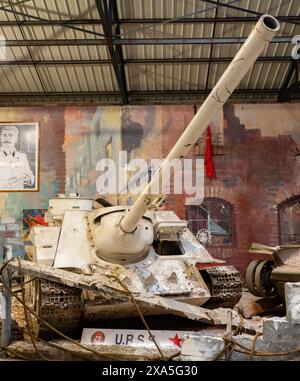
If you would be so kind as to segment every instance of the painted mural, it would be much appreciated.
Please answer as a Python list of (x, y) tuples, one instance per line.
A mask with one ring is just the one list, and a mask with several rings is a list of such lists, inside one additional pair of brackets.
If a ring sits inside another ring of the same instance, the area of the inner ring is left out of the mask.
[[(252, 241), (272, 245), (278, 244), (280, 236), (277, 207), (285, 201), (300, 194), (300, 104), (263, 105), (253, 104), (227, 104), (212, 124), (213, 158), (217, 177), (213, 180), (205, 179), (205, 208), (194, 211), (187, 207), (185, 195), (179, 196), (171, 195), (166, 202), (165, 208), (173, 209), (180, 217), (193, 219), (193, 226), (207, 230), (213, 236), (205, 243), (212, 254), (233, 264), (243, 271), (252, 257), (247, 253)], [(40, 123), (40, 192), (0, 192), (0, 242), (13, 244), (17, 248), (14, 253), (21, 253), (21, 231), (23, 209), (40, 210), (47, 208), (48, 199), (60, 193), (77, 193), (82, 196), (97, 197), (96, 183), (99, 176), (97, 164), (101, 158), (111, 158), (118, 164), (120, 150), (127, 151), (128, 160), (138, 159), (164, 158), (195, 114), (196, 106), (150, 106), (109, 107), (95, 106), (91, 107), (77, 106), (60, 107), (0, 108), (0, 123), (9, 121), (22, 123), (35, 121)], [(205, 145), (201, 138), (190, 157), (203, 157)], [(115, 203), (134, 202), (125, 195), (116, 194), (107, 198)], [(211, 214), (209, 208), (213, 208)]]
[(47, 209), (23, 209), (22, 228), (23, 228), (22, 235), (22, 240), (26, 240), (30, 239), (29, 235), (30, 231), (31, 228), (35, 226), (48, 226), (48, 224), (45, 220), (45, 214), (47, 211)]
[[(74, 107), (67, 108), (65, 116), (65, 136), (64, 149), (66, 156), (66, 194), (75, 193), (91, 197), (96, 197), (96, 182), (100, 172), (96, 169), (98, 161), (104, 158), (111, 158), (119, 167), (120, 157), (120, 151), (126, 151), (128, 162), (136, 158), (149, 159), (153, 157), (159, 159), (163, 158), (163, 142), (161, 138), (163, 126), (163, 118), (167, 110), (160, 106), (138, 107), (103, 107), (79, 109)], [(116, 203), (127, 202), (126, 196), (117, 193), (108, 198), (111, 202)], [(191, 118), (190, 108), (188, 106), (184, 114), (189, 113)]]

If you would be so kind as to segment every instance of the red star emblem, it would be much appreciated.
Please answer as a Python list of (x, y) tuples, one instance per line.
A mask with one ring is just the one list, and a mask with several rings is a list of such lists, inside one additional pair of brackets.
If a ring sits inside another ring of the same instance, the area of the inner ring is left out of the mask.
[(181, 348), (181, 343), (182, 339), (179, 338), (177, 334), (176, 333), (175, 337), (171, 338), (168, 339), (173, 342), (173, 344)]

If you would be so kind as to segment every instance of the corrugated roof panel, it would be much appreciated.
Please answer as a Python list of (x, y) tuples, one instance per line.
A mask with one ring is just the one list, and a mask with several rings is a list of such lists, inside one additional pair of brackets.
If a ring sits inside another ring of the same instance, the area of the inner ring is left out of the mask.
[(122, 30), (121, 34), (122, 38), (163, 38), (175, 38), (194, 37), (198, 37), (200, 36), (204, 38), (212, 36), (213, 27), (213, 23), (199, 23), (195, 24), (191, 23), (181, 24), (154, 24), (149, 27), (144, 26), (137, 28), (137, 25), (125, 24), (122, 26)]
[[(275, 56), (280, 57), (291, 57), (291, 53), (294, 45), (290, 43), (271, 43), (268, 47), (259, 57), (271, 57)], [(243, 44), (214, 44), (212, 51), (212, 58), (233, 58)]]
[(281, 64), (277, 64), (277, 67), (274, 67), (273, 70), (272, 75), (273, 81), (272, 88), (282, 88), (283, 85), (286, 77), (286, 74), (290, 66), (290, 64), (288, 63), (283, 63)]
[[(36, 0), (33, 2), (22, 3), (14, 6), (15, 11), (19, 13), (15, 15), (7, 12), (0, 12), (0, 20), (29, 20), (36, 21), (35, 17), (39, 17), (43, 19), (52, 20), (87, 19), (91, 19), (92, 18), (99, 19), (99, 25), (76, 25), (75, 27), (98, 33), (103, 34), (100, 18), (97, 10), (95, 0), (89, 0), (81, 1), (73, 0)], [(42, 27), (36, 26), (23, 26), (21, 27), (25, 34), (26, 38), (33, 38), (38, 39), (47, 38), (51, 39), (60, 38), (102, 38), (89, 33), (87, 33), (61, 26), (51, 26), (43, 25)], [(4, 28), (8, 30), (4, 35), (9, 39), (9, 35), (20, 33), (20, 28), (17, 26)], [(33, 18), (26, 16), (20, 15), (20, 13), (33, 16)], [(11, 10), (10, 6), (6, 7)]]
[[(5, 57), (7, 61), (15, 61), (26, 60), (27, 58), (28, 53), (28, 49), (25, 47), (5, 47)], [(1, 62), (0, 60), (0, 64), (1, 66)]]
[[(1, 86), (9, 92), (43, 91), (38, 76), (39, 72), (48, 92), (58, 92), (117, 91), (118, 89), (112, 65), (51, 65), (47, 66), (23, 66), (1, 67), (1, 75), (6, 77)], [(131, 64), (125, 66), (128, 91), (201, 90), (206, 86), (208, 64), (173, 64), (145, 65)], [(238, 17), (254, 16), (253, 13), (227, 8), (219, 5), (217, 13), (215, 6), (198, 0), (117, 0), (119, 18), (175, 18), (180, 17), (191, 18), (240, 16)], [(202, 58), (233, 57), (242, 44), (212, 45), (156, 45), (122, 46), (124, 59), (153, 59)], [(16, 11), (47, 19), (100, 19), (95, 0), (37, 0), (25, 2), (15, 6)], [(110, 59), (106, 46), (50, 46), (40, 47), (11, 47), (7, 48), (7, 60), (50, 60), (93, 60)], [(213, 23), (181, 24), (164, 23), (162, 24), (149, 25), (121, 24), (121, 38), (198, 38), (213, 37)], [(0, 28), (0, 34), (11, 40), (23, 39), (23, 33), (26, 39), (81, 39), (104, 38), (90, 33), (78, 31), (60, 26), (46, 26), (7, 26)], [(271, 62), (267, 63), (257, 62), (240, 84), (241, 89), (254, 88), (281, 88), (290, 63)], [(300, 7), (299, 0), (222, 0), (230, 5), (244, 8), (257, 12), (285, 15), (300, 15)], [(247, 37), (255, 24), (241, 22), (231, 23), (216, 23), (214, 37)], [(293, 44), (271, 43), (264, 54), (267, 56), (290, 57)], [(211, 89), (228, 65), (211, 63), (207, 87)], [(281, 32), (277, 35), (292, 36), (300, 33), (300, 26), (287, 22), (281, 22)], [(31, 18), (0, 11), (0, 20), (22, 20)], [(100, 25), (85, 25), (81, 28), (103, 34), (103, 30)]]
[(23, 40), (22, 34), (19, 28), (18, 27), (2, 26), (4, 27), (0, 27), (0, 35), (4, 37), (7, 40)]
[(180, 65), (176, 64), (170, 65), (165, 64), (163, 65), (135, 65), (126, 66), (126, 75), (129, 91), (148, 91), (177, 90), (191, 90), (204, 89), (205, 87), (208, 64), (192, 65)]
[(130, 0), (132, 1), (124, 0), (118, 0), (118, 9), (120, 18), (170, 18), (186, 16), (187, 17), (213, 17), (215, 13), (214, 6), (201, 1), (195, 0), (185, 1), (179, 0)]
[[(266, 63), (256, 62), (252, 68), (245, 76), (238, 87), (238, 89), (264, 89), (262, 88), (275, 89), (280, 88), (284, 79), (284, 74), (289, 66), (289, 62), (285, 63)], [(220, 77), (227, 68), (228, 64), (211, 64), (210, 69), (210, 73), (208, 83), (208, 87), (211, 89), (217, 82)]]
[[(92, 59), (110, 59), (106, 46), (92, 45), (90, 46), (37, 46), (29, 47), (30, 55), (27, 47), (7, 47), (6, 49), (12, 52), (23, 51), (23, 56), (17, 53), (16, 59), (31, 60), (31, 54), (35, 60), (48, 60), (81, 59), (85, 60)], [(27, 32), (26, 38), (35, 40), (36, 39), (44, 39), (48, 37), (51, 39), (60, 38), (75, 38), (73, 31), (64, 32), (63, 30), (61, 35), (47, 36), (44, 33), (44, 28), (40, 27), (38, 33), (33, 35), (31, 33), (35, 28), (28, 29)], [(0, 31), (0, 35), (3, 34), (8, 39), (16, 39), (22, 40), (21, 33), (16, 33), (13, 35), (10, 33), (18, 32), (18, 28), (5, 28), (0, 28)], [(13, 59), (13, 52), (8, 59)], [(5, 33), (1, 33), (3, 29), (5, 30)]]
[(179, 44), (177, 45), (163, 45), (125, 46), (123, 48), (123, 53), (124, 59), (135, 59), (133, 58), (142, 59), (164, 59), (181, 58), (208, 58), (210, 53), (210, 45), (187, 45)]
[[(135, 25), (126, 25), (122, 30), (122, 38), (141, 38), (183, 38), (188, 36), (191, 37), (212, 37), (213, 24), (209, 23), (210, 24), (176, 24), (158, 25), (154, 28), (145, 29), (141, 28), (137, 29)], [(133, 46), (125, 45), (122, 47), (124, 56), (125, 59), (140, 58), (150, 59), (159, 58), (180, 58), (191, 57), (195, 58), (204, 57), (209, 57), (210, 48), (206, 45), (185, 45), (181, 44), (175, 45), (158, 45), (141, 45)]]
[(45, 83), (47, 92), (77, 92), (81, 91), (85, 92), (90, 91), (117, 91), (118, 89), (117, 83), (111, 66), (107, 65), (95, 66), (97, 65), (89, 65), (79, 66), (66, 65), (62, 66), (50, 66), (46, 67), (42, 66), (38, 68), (43, 78), (43, 82)]
[[(292, 36), (300, 33), (300, 25), (298, 20), (298, 24), (296, 24), (289, 22), (282, 22), (281, 20), (280, 25), (280, 35), (285, 36)], [(299, 4), (299, 11), (300, 9), (300, 2)]]
[[(15, 5), (15, 10), (25, 13), (43, 18), (54, 19), (60, 19), (85, 18), (89, 19), (92, 18), (97, 18), (98, 14), (95, 1), (93, 0), (86, 0), (82, 1), (74, 0), (35, 0), (30, 2), (22, 3), (19, 5)], [(20, 16), (20, 19), (25, 19), (25, 17)]]
[(213, 64), (213, 62), (210, 66), (208, 81), (208, 88), (211, 89), (212, 89), (215, 84), (216, 84), (218, 80), (226, 69), (228, 65), (228, 64), (221, 63), (219, 64)]
[(264, 89), (262, 88), (275, 89), (279, 88), (282, 82), (282, 78), (279, 78), (278, 74), (280, 70), (284, 70), (290, 63), (263, 63), (257, 62), (241, 82), (238, 88), (241, 89)]
[(255, 21), (254, 23), (250, 22), (245, 23), (241, 22), (237, 22), (233, 23), (225, 22), (227, 23), (216, 23), (215, 32), (215, 37), (248, 37), (252, 30), (255, 24)]
[[(241, 22), (237, 22), (233, 23), (229, 22), (223, 23), (217, 22), (215, 30), (215, 37), (248, 37), (255, 25), (255, 22), (249, 22), (245, 23)], [(280, 21), (280, 31), (275, 36), (292, 36), (300, 32), (300, 25), (295, 24), (290, 22), (284, 22)], [(299, 8), (300, 10), (300, 3)], [(273, 45), (273, 43), (270, 44)]]
[[(282, 0), (241, 0), (234, 3), (228, 0), (226, 1), (221, 1), (224, 3), (232, 3), (231, 5), (248, 10), (257, 12), (262, 13), (268, 13), (274, 15), (274, 16), (291, 14), (295, 15), (299, 14), (299, 0), (288, 0), (290, 1)], [(243, 17), (251, 15), (251, 13), (243, 11), (236, 10), (220, 6), (218, 12), (218, 16), (222, 17), (231, 16), (241, 16)]]
[(234, 56), (238, 51), (242, 44), (214, 44), (212, 48), (212, 57), (217, 58), (221, 57), (224, 58), (229, 58), (234, 57)]
[(290, 69), (290, 65), (281, 65), (281, 66), (278, 72), (277, 77), (278, 78), (281, 80), (279, 87), (280, 88), (282, 88), (285, 82), (286, 77), (289, 69)]
[[(11, 13), (5, 12), (4, 10), (0, 10), (0, 21), (2, 21), (15, 20), (15, 16)], [(2, 4), (1, 9), (4, 5), (6, 7), (7, 5), (6, 3), (6, 5)], [(8, 7), (9, 9), (9, 6)]]
[(275, 43), (273, 44), (269, 44), (268, 48), (266, 50), (263, 55), (266, 56), (273, 57), (271, 56), (284, 57), (291, 57), (293, 46), (294, 48), (294, 45), (290, 43), (283, 43), (277, 44), (279, 43)]
[(1, 67), (0, 65), (0, 75), (1, 79), (0, 84), (0, 92), (14, 92), (18, 93), (27, 92), (39, 92), (43, 91), (43, 90), (38, 77), (36, 71), (33, 67), (11, 67), (7, 66)]
[(31, 53), (35, 61), (36, 60), (42, 61), (45, 60), (106, 60), (110, 59), (106, 46), (46, 46), (40, 47), (36, 46), (30, 48)]
[[(51, 47), (45, 46), (38, 46), (30, 47), (30, 54), (27, 52), (27, 60), (32, 55), (35, 60), (47, 60), (82, 59), (86, 60), (91, 59), (109, 59), (109, 55), (106, 46), (98, 46), (58, 46), (60, 47), (52, 46)], [(38, 40), (39, 39), (90, 39), (99, 38), (99, 37), (85, 33), (62, 27), (56, 26), (47, 27), (41, 26), (31, 27), (27, 26), (22, 28), (26, 39)], [(102, 28), (89, 26), (93, 30), (102, 32)]]
[[(103, 39), (102, 36), (80, 31), (72, 29), (67, 27), (61, 26), (46, 26), (26, 26), (22, 27), (24, 34), (26, 39), (86, 39)], [(103, 34), (102, 26), (92, 25), (81, 27), (88, 30), (93, 32)]]
[[(186, 1), (170, 0), (122, 0), (118, 0), (119, 18), (164, 18), (187, 17), (214, 17), (216, 12), (216, 7), (212, 4), (207, 3), (195, 0)], [(299, 15), (299, 0), (235, 0), (223, 0), (221, 2), (233, 7), (244, 8), (245, 11), (236, 10), (231, 8), (220, 5), (218, 7), (218, 17), (237, 17), (256, 16), (247, 10), (260, 13), (268, 13), (275, 16), (282, 15)]]

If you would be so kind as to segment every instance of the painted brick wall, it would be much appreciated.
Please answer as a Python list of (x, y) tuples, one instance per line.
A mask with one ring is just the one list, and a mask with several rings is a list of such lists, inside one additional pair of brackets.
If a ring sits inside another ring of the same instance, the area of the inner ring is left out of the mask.
[(0, 219), (0, 240), (1, 244), (0, 251), (1, 259), (2, 257), (2, 245), (12, 245), (13, 249), (14, 255), (23, 255), (23, 242), (21, 238), (21, 226), (17, 219), (13, 217), (4, 217)]
[[(40, 192), (0, 192), (0, 243), (14, 242), (15, 254), (21, 252), (20, 240), (22, 209), (47, 208), (48, 199), (59, 193), (79, 192), (83, 196), (93, 197), (97, 195), (96, 182), (99, 174), (96, 170), (97, 161), (105, 157), (111, 157), (117, 160), (119, 150), (127, 150), (128, 159), (139, 158), (151, 159), (165, 157), (169, 150), (175, 143), (195, 113), (195, 106), (168, 106), (96, 107), (62, 107), (0, 108), (0, 122), (40, 122)], [(233, 204), (235, 231), (233, 247), (209, 248), (210, 252), (217, 257), (222, 258), (235, 265), (243, 272), (247, 264), (253, 258), (247, 253), (252, 241), (270, 245), (278, 245), (278, 227), (277, 204), (294, 195), (300, 193), (300, 164), (295, 155), (295, 147), (300, 147), (300, 104), (280, 105), (235, 105), (229, 104), (223, 109), (220, 128), (224, 137), (218, 145), (214, 146), (214, 161), (216, 172), (216, 180), (205, 180), (205, 197), (221, 197)], [(185, 196), (169, 196), (165, 208), (173, 209), (181, 218), (185, 218)], [(202, 157), (204, 152), (202, 147), (193, 150), (192, 158), (196, 153)], [(126, 197), (118, 197), (121, 202), (126, 201)]]
[[(214, 147), (215, 154), (213, 158), (215, 167), (216, 178), (212, 180), (205, 179), (205, 197), (219, 197), (233, 204), (235, 233), (232, 247), (208, 247), (209, 251), (216, 257), (226, 260), (236, 266), (243, 274), (249, 262), (257, 257), (247, 252), (253, 242), (274, 246), (279, 245), (279, 235), (277, 206), (283, 201), (295, 195), (300, 195), (300, 183), (299, 179), (300, 167), (299, 157), (295, 155), (295, 147), (299, 146), (300, 124), (300, 112), (295, 112), (297, 105), (291, 105), (276, 111), (277, 115), (272, 118), (276, 105), (266, 105), (267, 110), (258, 105), (235, 106), (231, 104), (224, 107), (224, 147)], [(167, 205), (171, 208), (175, 208), (178, 215), (182, 218), (186, 218), (184, 197), (177, 197), (175, 199), (171, 198)], [(239, 114), (242, 116), (252, 114), (251, 118), (245, 118), (245, 120), (251, 119), (251, 128), (240, 121)], [(174, 130), (171, 140), (173, 144), (178, 137)], [(163, 152), (167, 153), (167, 147)]]

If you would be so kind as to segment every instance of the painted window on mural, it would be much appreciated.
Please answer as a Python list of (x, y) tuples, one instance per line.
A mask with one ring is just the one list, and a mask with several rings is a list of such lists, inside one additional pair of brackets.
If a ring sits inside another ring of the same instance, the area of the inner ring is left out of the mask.
[(280, 239), (280, 244), (284, 244), (290, 242), (300, 241), (300, 195), (289, 199), (285, 201), (278, 206), (279, 223)]
[(198, 239), (204, 244), (216, 246), (230, 246), (233, 242), (233, 209), (232, 205), (223, 199), (215, 198), (205, 198), (201, 205), (186, 205), (186, 211), (189, 228)]

